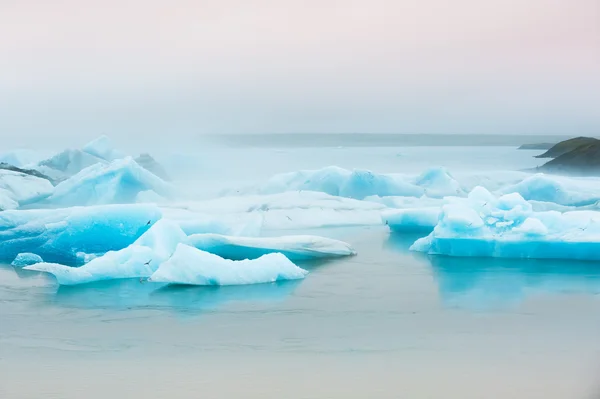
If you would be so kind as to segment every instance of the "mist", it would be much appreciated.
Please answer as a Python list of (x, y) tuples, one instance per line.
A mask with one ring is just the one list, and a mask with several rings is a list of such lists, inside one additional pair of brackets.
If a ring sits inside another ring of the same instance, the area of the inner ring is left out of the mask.
[(199, 1), (177, 0), (170, 2), (127, 0), (109, 0), (92, 6), (73, 0), (52, 2), (3, 0), (0, 4), (0, 36), (9, 39), (0, 41), (0, 127), (6, 148), (82, 144), (101, 134), (110, 135), (117, 144), (187, 142), (206, 134), (285, 133), (392, 133), (535, 134), (590, 135), (599, 133), (600, 121), (596, 106), (600, 101), (600, 6), (593, 0), (459, 1), (273, 1)]

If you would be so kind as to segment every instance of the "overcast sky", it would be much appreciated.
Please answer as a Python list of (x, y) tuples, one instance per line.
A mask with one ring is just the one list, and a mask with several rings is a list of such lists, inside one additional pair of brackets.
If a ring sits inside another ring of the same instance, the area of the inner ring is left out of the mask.
[(70, 0), (0, 0), (0, 129), (4, 141), (26, 144), (77, 138), (80, 143), (102, 132), (111, 136), (186, 137), (208, 133), (365, 132), (416, 133), (489, 133), (600, 134), (600, 0), (285, 0), (114, 0), (92, 1)]

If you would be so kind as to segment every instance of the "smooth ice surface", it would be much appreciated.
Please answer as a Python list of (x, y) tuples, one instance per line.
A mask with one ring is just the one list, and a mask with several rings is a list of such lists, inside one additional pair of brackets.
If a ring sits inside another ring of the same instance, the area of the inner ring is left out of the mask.
[(161, 264), (157, 271), (150, 277), (149, 281), (176, 284), (203, 285), (240, 285), (266, 283), (287, 280), (303, 279), (308, 272), (294, 265), (290, 260), (280, 253), (273, 253), (264, 255), (257, 259), (236, 261), (222, 258), (218, 256), (184, 244), (179, 244), (173, 256), (167, 261)]
[(394, 176), (379, 174), (366, 170), (347, 170), (339, 167), (331, 166), (318, 170), (303, 170), (274, 176), (259, 188), (259, 192), (267, 194), (298, 190), (307, 191), (317, 191), (337, 196), (360, 199), (373, 195), (386, 196), (396, 195), (411, 196), (421, 196), (425, 190), (421, 188)]
[(467, 199), (457, 199), (443, 206), (439, 221), (430, 235), (415, 242), (411, 248), (416, 251), (453, 256), (526, 258), (546, 258), (592, 260), (600, 260), (600, 211), (571, 211), (562, 213), (557, 211), (534, 211), (532, 205), (517, 193), (506, 194), (498, 198), (481, 187), (472, 191)]
[(34, 164), (40, 160), (42, 155), (38, 152), (33, 150), (27, 149), (18, 149), (3, 153), (0, 157), (0, 163), (5, 163), (21, 168)]
[(54, 189), (52, 185), (48, 180), (34, 176), (8, 170), (0, 170), (0, 210), (15, 209), (22, 205), (33, 203), (41, 200), (51, 195)]
[(107, 164), (99, 163), (86, 168), (74, 176), (56, 186), (53, 195), (48, 199), (51, 204), (62, 206), (115, 204), (126, 203), (135, 203), (138, 193), (151, 190), (163, 197), (170, 197), (173, 193), (173, 187), (155, 175), (139, 166), (130, 156)]
[[(194, 218), (193, 214), (205, 214), (213, 220), (217, 214), (226, 221), (230, 218), (239, 218), (244, 221), (250, 215), (255, 218), (259, 218), (262, 230), (291, 230), (323, 227), (367, 225), (382, 225), (381, 212), (386, 207), (381, 204), (333, 196), (325, 193), (305, 191), (292, 191), (276, 194), (232, 196), (223, 197), (211, 200), (174, 204), (169, 206), (173, 213), (178, 214), (169, 217)], [(228, 235), (249, 235), (253, 236), (258, 234), (230, 234), (225, 232), (218, 233)], [(208, 231), (196, 231), (195, 233), (210, 232)], [(184, 228), (189, 235), (193, 233)]]
[(13, 266), (19, 267), (31, 265), (44, 262), (43, 261), (43, 260), (39, 255), (32, 253), (19, 253), (15, 258), (11, 264)]
[(75, 175), (87, 167), (100, 163), (104, 164), (106, 161), (102, 159), (78, 149), (67, 149), (47, 159), (40, 161), (34, 168), (38, 170), (56, 181), (61, 181)]
[(500, 192), (505, 194), (514, 193), (519, 193), (524, 199), (539, 201), (557, 203), (555, 204), (570, 206), (582, 206), (596, 204), (600, 199), (600, 179), (596, 178), (578, 178), (558, 176), (542, 174), (535, 174), (524, 179), (520, 182), (503, 188)]
[(0, 212), (0, 259), (9, 262), (22, 252), (38, 253), (45, 261), (66, 264), (76, 264), (81, 262), (82, 255), (77, 253), (90, 254), (102, 254), (108, 251), (121, 249), (130, 245), (156, 222), (162, 216), (160, 209), (152, 205), (106, 205), (108, 206), (80, 207), (46, 210), (13, 210)]
[(112, 144), (110, 139), (107, 136), (103, 135), (85, 145), (82, 149), (82, 151), (104, 160), (107, 161), (112, 161), (126, 156), (121, 152), (115, 149)]
[(233, 260), (256, 259), (266, 254), (275, 252), (283, 254), (292, 261), (337, 257), (354, 255), (356, 251), (348, 244), (341, 241), (323, 237), (306, 235), (271, 237), (232, 237), (214, 234), (199, 234), (188, 237), (187, 244), (201, 250), (212, 253), (224, 258)]
[(426, 208), (412, 208), (388, 211), (383, 214), (383, 219), (390, 229), (397, 232), (431, 232), (438, 222), (441, 211), (441, 207), (428, 207)]
[(186, 236), (176, 223), (165, 220), (161, 220), (156, 223), (137, 240), (131, 245), (119, 251), (110, 251), (103, 255), (92, 260), (88, 263), (80, 267), (72, 267), (59, 264), (47, 263), (40, 263), (23, 269), (47, 272), (55, 276), (60, 285), (73, 285), (105, 280), (148, 277), (157, 269), (160, 264), (171, 256), (179, 243), (185, 240)]

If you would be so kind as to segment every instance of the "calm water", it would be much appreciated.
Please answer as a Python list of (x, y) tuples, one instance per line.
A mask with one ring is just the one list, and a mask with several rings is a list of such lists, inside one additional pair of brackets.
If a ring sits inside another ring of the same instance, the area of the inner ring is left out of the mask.
[[(390, 235), (384, 227), (315, 230), (310, 232), (349, 241), (359, 253), (351, 259), (302, 265), (312, 272), (304, 281), (241, 287), (162, 287), (133, 280), (60, 288), (44, 276), (0, 266), (0, 398), (394, 398), (593, 398), (600, 373), (600, 269), (598, 263), (445, 258), (411, 253), (407, 249), (416, 236)], [(394, 172), (405, 172), (440, 163), (455, 169), (516, 169), (535, 166), (530, 154), (507, 148), (498, 151), (458, 148), (451, 150), (370, 149), (338, 155), (300, 148), (265, 160), (266, 149), (255, 149), (256, 171), (239, 170), (250, 179), (259, 180), (270, 162), (274, 172), (338, 164)], [(223, 176), (234, 173), (242, 155), (223, 152)]]

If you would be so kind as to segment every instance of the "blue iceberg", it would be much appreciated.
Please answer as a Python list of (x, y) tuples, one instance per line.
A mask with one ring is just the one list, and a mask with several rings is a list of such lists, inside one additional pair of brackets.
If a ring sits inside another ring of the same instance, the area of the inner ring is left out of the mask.
[(82, 254), (102, 254), (108, 251), (123, 249), (131, 244), (162, 217), (160, 209), (152, 205), (108, 205), (91, 207), (76, 207), (63, 209), (41, 210), (12, 210), (0, 212), (0, 260), (10, 262), (20, 253), (28, 252), (40, 255), (45, 261), (66, 264), (82, 264)]
[(365, 170), (356, 169), (352, 171), (333, 166), (317, 170), (303, 170), (295, 172), (275, 175), (259, 188), (259, 192), (268, 194), (299, 190), (324, 192), (331, 195), (352, 198), (361, 200), (371, 196), (385, 197), (390, 196), (418, 197), (425, 196), (432, 198), (440, 198), (451, 195), (466, 195), (465, 191), (459, 182), (444, 168), (431, 168), (419, 176), (413, 177), (397, 174), (383, 174)]
[(428, 207), (424, 208), (411, 208), (388, 211), (383, 213), (383, 219), (392, 231), (399, 232), (423, 232), (430, 233), (437, 224), (441, 211), (441, 207)]
[(467, 199), (457, 199), (443, 206), (438, 223), (430, 235), (416, 241), (411, 248), (412, 250), (440, 255), (470, 257), (539, 258), (590, 260), (600, 260), (600, 211), (572, 211), (563, 213), (556, 211), (534, 211), (532, 205), (517, 193), (508, 194), (497, 198), (483, 188), (479, 187), (472, 191)]
[(12, 266), (21, 267), (35, 264), (44, 262), (43, 261), (43, 260), (39, 255), (31, 253), (19, 253), (15, 258), (11, 264)]
[(42, 271), (54, 275), (60, 285), (73, 285), (105, 280), (131, 278), (149, 277), (157, 269), (160, 264), (171, 256), (179, 243), (185, 241), (186, 236), (176, 223), (166, 220), (160, 220), (147, 231), (132, 244), (126, 248), (116, 251), (110, 251), (94, 259), (80, 267), (72, 267), (54, 263), (40, 263), (24, 268), (28, 270)]
[(34, 167), (34, 168), (56, 181), (63, 181), (75, 175), (86, 168), (99, 163), (106, 164), (106, 161), (95, 156), (87, 153), (78, 149), (67, 149), (49, 158), (41, 161)]
[(265, 255), (257, 259), (236, 261), (225, 259), (215, 255), (184, 244), (179, 244), (172, 257), (167, 261), (162, 263), (154, 274), (150, 277), (149, 281), (174, 284), (197, 285), (239, 285), (265, 283), (287, 280), (303, 279), (308, 272), (298, 267), (283, 255), (279, 253), (273, 253)]
[(140, 166), (129, 156), (112, 162), (108, 164), (98, 163), (84, 169), (74, 176), (62, 182), (55, 187), (54, 192), (48, 200), (51, 204), (59, 206), (92, 205), (135, 203), (137, 195), (141, 192), (151, 190), (163, 197), (170, 197), (173, 192), (172, 186)]
[(597, 178), (573, 178), (540, 174), (535, 174), (524, 179), (517, 184), (506, 186), (499, 191), (503, 194), (516, 193), (521, 195), (524, 199), (543, 202), (549, 202), (561, 205), (578, 207), (595, 204), (600, 200), (600, 186)]
[(257, 259), (264, 255), (277, 252), (282, 254), (292, 261), (338, 257), (355, 255), (355, 252), (350, 245), (344, 242), (323, 237), (305, 235), (276, 237), (233, 237), (214, 234), (199, 234), (188, 237), (187, 244), (201, 250), (232, 260)]
[(118, 159), (125, 157), (125, 154), (115, 149), (112, 144), (110, 140), (106, 135), (103, 135), (85, 145), (82, 149), (82, 151), (91, 155), (109, 162)]
[(331, 195), (352, 198), (361, 200), (370, 195), (389, 196), (397, 195), (408, 196), (420, 196), (424, 194), (424, 189), (404, 180), (400, 176), (378, 174), (365, 170), (355, 170), (351, 171), (338, 167), (333, 166), (317, 170), (305, 170), (273, 176), (270, 180), (258, 190), (262, 193), (270, 194), (296, 190), (324, 192)]

